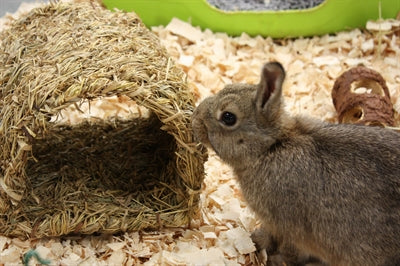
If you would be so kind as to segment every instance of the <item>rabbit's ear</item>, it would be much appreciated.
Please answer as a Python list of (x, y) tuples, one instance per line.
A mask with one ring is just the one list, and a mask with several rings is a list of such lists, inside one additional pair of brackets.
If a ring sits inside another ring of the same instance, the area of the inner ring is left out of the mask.
[(277, 62), (271, 62), (264, 65), (262, 69), (261, 75), (261, 79), (257, 89), (256, 98), (257, 109), (260, 110), (264, 109), (272, 105), (276, 102), (279, 104), (282, 92), (282, 84), (284, 80), (285, 76), (285, 72), (281, 64)]

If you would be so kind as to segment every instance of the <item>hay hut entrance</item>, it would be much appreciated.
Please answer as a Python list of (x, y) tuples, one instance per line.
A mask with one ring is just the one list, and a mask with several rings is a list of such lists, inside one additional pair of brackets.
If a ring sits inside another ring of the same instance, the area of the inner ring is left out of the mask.
[[(146, 210), (155, 213), (162, 211), (175, 202), (173, 192), (166, 184), (171, 183), (171, 171), (176, 159), (175, 151), (177, 147), (174, 137), (161, 129), (163, 125), (154, 113), (150, 112), (146, 115), (133, 115), (129, 118), (112, 117), (105, 120), (99, 119), (95, 121), (88, 119), (81, 121), (75, 125), (62, 123), (54, 126), (50, 137), (38, 138), (32, 141), (32, 157), (26, 164), (27, 188), (32, 197), (23, 198), (24, 215), (27, 220), (37, 220), (37, 217), (67, 217), (79, 223), (81, 218), (94, 211), (102, 214), (113, 213), (118, 209), (122, 212), (133, 212), (139, 215)], [(68, 230), (57, 232), (61, 234), (67, 234)], [(168, 198), (166, 202), (161, 201), (163, 197)]]
[(142, 191), (151, 189), (160, 182), (165, 181), (164, 177), (168, 165), (174, 162), (176, 145), (173, 137), (161, 129), (163, 123), (152, 113), (148, 116), (128, 119), (112, 118), (105, 121), (100, 120), (96, 122), (85, 120), (76, 125), (57, 125), (53, 130), (53, 135), (49, 138), (35, 139), (32, 146), (33, 159), (28, 162), (26, 170), (27, 174), (30, 178), (32, 189), (39, 187), (56, 188), (59, 181), (71, 188), (71, 192), (76, 191), (76, 181), (82, 177), (87, 180), (83, 185), (88, 189), (118, 190), (128, 192)]
[[(83, 177), (87, 181), (83, 184), (87, 189), (118, 190), (131, 192), (147, 190), (162, 180), (167, 166), (174, 157), (175, 143), (172, 136), (160, 129), (162, 123), (153, 115), (148, 119), (138, 119), (127, 121), (116, 120), (111, 123), (96, 123), (84, 122), (78, 126), (57, 126), (57, 132), (50, 138), (35, 140), (32, 147), (32, 152), (35, 159), (29, 161), (26, 170), (33, 190), (38, 187), (40, 192), (45, 186), (50, 191), (54, 191), (54, 199), (48, 198), (46, 202), (58, 199), (56, 192), (60, 181), (65, 191), (70, 187), (71, 192), (77, 191), (77, 181)], [(48, 196), (36, 194), (39, 198)], [(84, 192), (80, 187), (79, 191)]]

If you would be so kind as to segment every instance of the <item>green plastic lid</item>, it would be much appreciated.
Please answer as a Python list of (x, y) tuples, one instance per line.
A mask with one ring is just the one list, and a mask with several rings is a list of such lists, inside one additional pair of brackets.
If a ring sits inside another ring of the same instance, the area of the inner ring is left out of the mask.
[(313, 8), (300, 10), (264, 11), (223, 11), (212, 6), (205, 0), (102, 0), (106, 7), (110, 9), (116, 8), (127, 11), (133, 11), (139, 15), (142, 20), (148, 27), (168, 24), (174, 16), (195, 26), (199, 26), (203, 29), (208, 28), (215, 32), (224, 32), (235, 37), (245, 32), (252, 36), (256, 35), (269, 36), (275, 38), (321, 35), (356, 28), (363, 28), (368, 20), (378, 20), (381, 11), (381, 18), (394, 18), (400, 10), (400, 0), (326, 0), (321, 4)]

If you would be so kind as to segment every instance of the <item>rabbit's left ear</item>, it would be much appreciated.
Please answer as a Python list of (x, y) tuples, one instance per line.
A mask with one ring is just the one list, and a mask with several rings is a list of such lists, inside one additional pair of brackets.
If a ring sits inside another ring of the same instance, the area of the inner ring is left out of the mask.
[(275, 105), (275, 103), (279, 105), (282, 92), (282, 86), (285, 76), (285, 72), (281, 64), (277, 62), (272, 62), (264, 65), (261, 72), (261, 78), (260, 82), (257, 87), (256, 100), (257, 110), (265, 110)]

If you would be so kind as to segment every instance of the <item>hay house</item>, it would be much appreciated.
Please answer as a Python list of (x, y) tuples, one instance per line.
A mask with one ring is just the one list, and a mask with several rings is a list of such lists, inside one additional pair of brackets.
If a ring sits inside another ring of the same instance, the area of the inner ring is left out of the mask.
[[(194, 105), (194, 99), (186, 84), (184, 73), (170, 58), (156, 36), (148, 30), (134, 13), (112, 12), (92, 3), (52, 3), (33, 10), (1, 33), (0, 54), (0, 109), (1, 113), (0, 138), (2, 149), (0, 160), (0, 233), (7, 236), (30, 237), (56, 236), (70, 234), (113, 233), (165, 226), (185, 226), (196, 215), (201, 185), (204, 175), (205, 150), (194, 143), (190, 121)], [(109, 105), (109, 114), (85, 117), (87, 110), (95, 109), (98, 104)], [(83, 116), (73, 123), (65, 117), (72, 113)]]

